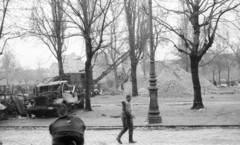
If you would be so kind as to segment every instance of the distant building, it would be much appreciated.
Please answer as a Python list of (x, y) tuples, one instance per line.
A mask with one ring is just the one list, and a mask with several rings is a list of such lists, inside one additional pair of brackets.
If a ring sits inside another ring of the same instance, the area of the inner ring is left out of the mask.
[[(76, 72), (80, 72), (78, 71), (84, 69), (84, 62), (78, 58), (80, 58), (80, 56), (76, 55), (73, 51), (73, 53), (66, 55), (63, 56), (63, 65), (64, 73)], [(58, 64), (57, 62), (53, 62), (50, 66), (50, 72), (52, 76), (54, 76), (58, 75)]]

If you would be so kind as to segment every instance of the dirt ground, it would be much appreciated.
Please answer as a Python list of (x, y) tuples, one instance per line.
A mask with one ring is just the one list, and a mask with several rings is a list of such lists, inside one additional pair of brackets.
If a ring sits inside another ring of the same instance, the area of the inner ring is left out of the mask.
[[(221, 89), (222, 93), (214, 94), (203, 95), (203, 101), (205, 108), (201, 110), (195, 111), (190, 109), (192, 105), (193, 97), (181, 98), (163, 98), (159, 95), (158, 97), (160, 116), (162, 118), (162, 122), (156, 125), (169, 126), (176, 126), (183, 125), (190, 126), (227, 125), (240, 125), (240, 93), (234, 94), (233, 88), (227, 89)], [(121, 125), (120, 115), (121, 111), (121, 101), (125, 100), (125, 95), (117, 95), (113, 96), (109, 95), (102, 95), (91, 98), (92, 107), (93, 111), (88, 112), (83, 110), (74, 110), (71, 114), (81, 117), (87, 126), (99, 127), (120, 127)], [(135, 126), (145, 126), (149, 125), (147, 121), (150, 100), (148, 96), (141, 96), (137, 97), (132, 97), (132, 111), (136, 118), (134, 121)], [(32, 119), (20, 117), (4, 121), (0, 121), (0, 126), (47, 126), (57, 118), (40, 118)]]

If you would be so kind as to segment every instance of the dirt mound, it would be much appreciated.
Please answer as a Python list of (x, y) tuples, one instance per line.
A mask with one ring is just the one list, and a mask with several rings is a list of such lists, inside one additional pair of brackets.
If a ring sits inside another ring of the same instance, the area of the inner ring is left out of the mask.
[(162, 85), (158, 86), (159, 90), (158, 88), (158, 93), (160, 97), (167, 98), (174, 98), (179, 97), (183, 98), (184, 97), (188, 97), (192, 96), (192, 93), (181, 84), (175, 80), (171, 80), (173, 81), (167, 81)]
[[(158, 93), (160, 97), (184, 97), (193, 96), (193, 89), (192, 78), (191, 73), (187, 72), (181, 68), (173, 69), (165, 67), (161, 72), (157, 78), (157, 87), (159, 88)], [(202, 93), (206, 94), (213, 91), (218, 91), (219, 89), (206, 79), (203, 76), (199, 75)], [(144, 96), (148, 96), (149, 92), (147, 88), (149, 87), (149, 78), (138, 77), (138, 89), (139, 95)], [(127, 82), (126, 84), (125, 82), (124, 92), (127, 93), (131, 94), (132, 90), (132, 84), (131, 82)]]
[[(185, 71), (184, 69), (179, 68), (175, 70), (174, 71), (173, 73), (177, 76), (178, 76), (180, 82), (183, 81), (185, 87), (188, 88), (190, 87), (191, 89), (190, 91), (194, 92), (193, 91), (192, 77), (191, 73)], [(220, 90), (205, 78), (199, 74), (200, 84), (203, 92), (203, 90)]]
[(124, 91), (116, 89), (108, 89), (108, 91), (103, 92), (102, 95), (124, 95), (125, 94)]
[(148, 88), (141, 88), (137, 90), (139, 91), (138, 92), (140, 96), (145, 96), (145, 97), (149, 96), (149, 92)]
[[(166, 69), (163, 69), (159, 76), (157, 78), (157, 84), (159, 89), (158, 94), (165, 97), (183, 97), (191, 95), (193, 95), (193, 87), (191, 74), (180, 68), (174, 70), (169, 68), (164, 68)], [(206, 92), (205, 93), (211, 90), (218, 90), (218, 88), (216, 87), (202, 76), (199, 76), (200, 80), (201, 88), (202, 88), (202, 92)]]

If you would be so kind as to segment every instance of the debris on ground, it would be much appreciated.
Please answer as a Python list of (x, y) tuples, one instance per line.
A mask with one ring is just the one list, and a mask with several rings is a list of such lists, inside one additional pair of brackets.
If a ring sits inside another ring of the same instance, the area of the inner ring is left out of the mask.
[(120, 118), (122, 116), (118, 115), (112, 115), (109, 117), (114, 118)]
[(188, 96), (192, 96), (191, 92), (188, 91), (190, 90), (188, 90), (181, 84), (176, 81), (172, 80), (173, 81), (168, 81), (166, 82), (162, 85), (158, 86), (158, 92), (159, 96), (163, 97), (164, 98), (175, 98), (177, 97), (182, 98)]
[(116, 89), (107, 89), (109, 90), (105, 90), (105, 92), (101, 95), (124, 95), (124, 91)]
[[(171, 88), (167, 92), (168, 93), (170, 92), (171, 94), (178, 93), (185, 95), (183, 94), (193, 95), (193, 89), (192, 78), (191, 73), (187, 72), (181, 68), (174, 69), (174, 70), (170, 68), (164, 68), (160, 74), (157, 78), (158, 89), (159, 88), (164, 91), (162, 92), (158, 91), (162, 94), (166, 93), (166, 88)], [(219, 90), (219, 89), (206, 79), (202, 76), (200, 75), (199, 77), (200, 81), (201, 89), (204, 94), (208, 93), (212, 90), (216, 90), (215, 91)], [(165, 89), (161, 89), (161, 88), (165, 88)], [(180, 95), (179, 97), (181, 97)]]
[[(157, 77), (156, 76), (157, 82), (158, 92), (159, 96), (166, 98), (173, 98), (177, 97), (181, 98), (186, 97), (192, 97), (194, 93), (193, 89), (192, 78), (191, 73), (185, 71), (184, 69), (180, 68), (173, 69), (171, 68), (165, 67)], [(220, 90), (205, 78), (203, 76), (199, 75), (200, 82), (202, 93), (203, 95), (210, 94), (214, 91), (218, 92)], [(147, 78), (138, 78), (137, 83), (138, 81), (138, 86), (139, 90), (138, 91), (139, 95), (144, 96), (149, 96), (149, 89), (148, 91), (149, 83), (149, 79)], [(125, 90), (123, 90), (127, 93), (131, 93), (131, 90), (132, 86), (131, 82), (127, 82), (125, 85)]]

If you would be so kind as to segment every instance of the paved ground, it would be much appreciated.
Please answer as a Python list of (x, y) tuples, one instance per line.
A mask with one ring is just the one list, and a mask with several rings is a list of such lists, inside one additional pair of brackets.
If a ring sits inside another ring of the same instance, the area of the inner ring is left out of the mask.
[[(147, 124), (146, 119), (148, 112), (149, 97), (133, 97), (132, 102), (132, 111), (136, 118), (134, 121), (135, 126), (141, 126), (140, 128), (136, 128), (134, 138), (139, 142), (135, 145), (181, 144), (185, 145), (200, 144), (208, 145), (215, 144), (229, 144), (236, 145), (240, 144), (240, 95), (205, 95), (203, 97), (205, 109), (198, 111), (190, 110), (192, 103), (192, 98), (159, 98), (159, 103), (160, 115), (162, 118), (162, 123), (156, 125), (163, 127), (158, 130), (150, 130), (152, 127)], [(72, 114), (81, 117), (87, 126), (85, 137), (86, 138), (85, 145), (117, 145), (116, 138), (117, 135), (120, 131), (121, 122), (120, 118), (121, 108), (121, 101), (125, 99), (124, 95), (116, 96), (105, 95), (107, 96), (99, 96), (91, 99), (93, 111), (87, 112), (83, 110), (78, 110), (71, 113)], [(44, 145), (51, 144), (51, 139), (47, 127), (57, 118), (51, 117), (53, 118), (39, 118), (35, 119), (23, 118), (15, 118), (8, 120), (0, 121), (0, 141), (5, 145)], [(236, 126), (239, 128), (213, 128), (209, 126)], [(192, 128), (194, 129), (178, 128), (181, 126), (202, 126), (202, 128)], [(128, 135), (125, 134), (122, 140), (126, 145), (128, 141)], [(165, 127), (168, 126), (175, 126), (179, 129), (170, 129)], [(98, 126), (105, 130), (92, 130), (92, 128), (97, 128)], [(144, 130), (143, 126), (148, 128)], [(38, 127), (42, 125), (42, 129)], [(32, 129), (26, 129), (30, 127)]]
[[(240, 125), (240, 100), (228, 100), (227, 102), (223, 100), (219, 101), (215, 100), (211, 102), (209, 101), (204, 102), (205, 109), (198, 111), (190, 110), (193, 102), (188, 101), (182, 102), (163, 102), (159, 105), (160, 115), (162, 118), (162, 123), (157, 125), (166, 126), (206, 126), (219, 125), (217, 126), (226, 125)], [(93, 98), (93, 104), (92, 105), (93, 111), (87, 112), (83, 110), (79, 110), (71, 114), (73, 114), (80, 117), (85, 122), (87, 126), (121, 126), (121, 121), (120, 117), (121, 109), (120, 103), (115, 102), (111, 102), (108, 104), (98, 104), (101, 102), (97, 102), (94, 99), (108, 99), (101, 97), (97, 98)], [(134, 126), (147, 126), (148, 124), (147, 120), (148, 110), (147, 99), (149, 98), (143, 97), (139, 97), (137, 98), (133, 98), (132, 109), (133, 114), (137, 117), (134, 120)], [(38, 118), (34, 119), (22, 118), (5, 120), (0, 122), (0, 126), (47, 126), (54, 121), (57, 117), (53, 117), (49, 118)], [(112, 97), (113, 101), (119, 99), (120, 102), (121, 98)], [(145, 103), (140, 101), (144, 101), (145, 99)], [(123, 98), (125, 96), (120, 96)]]
[[(177, 129), (171, 129), (167, 128), (158, 130), (153, 130), (140, 128), (136, 128), (134, 132), (134, 138), (137, 142), (136, 145), (170, 145), (174, 144), (181, 145), (194, 145), (194, 144), (198, 145), (202, 144), (206, 145), (217, 144), (223, 144), (240, 145), (240, 128), (213, 128)], [(51, 145), (51, 138), (47, 129), (48, 128), (24, 129), (26, 128), (18, 129), (8, 129), (0, 128), (0, 141), (4, 145)], [(117, 145), (116, 137), (120, 130), (89, 130), (87, 129), (85, 133), (85, 145)], [(128, 144), (128, 135), (124, 134), (122, 138), (123, 144)]]

